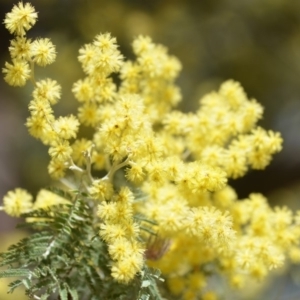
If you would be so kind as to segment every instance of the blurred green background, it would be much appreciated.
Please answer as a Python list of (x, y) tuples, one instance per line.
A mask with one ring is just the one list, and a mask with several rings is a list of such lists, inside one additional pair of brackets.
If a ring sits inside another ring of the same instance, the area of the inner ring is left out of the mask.
[[(52, 66), (37, 69), (37, 76), (54, 78), (63, 85), (63, 99), (55, 108), (57, 115), (76, 112), (77, 103), (70, 92), (72, 84), (83, 75), (76, 57), (80, 46), (91, 41), (95, 35), (101, 32), (110, 32), (116, 36), (122, 52), (127, 58), (132, 58), (131, 43), (134, 37), (140, 34), (150, 35), (155, 42), (167, 45), (170, 53), (178, 57), (182, 63), (183, 70), (177, 84), (182, 88), (183, 100), (179, 108), (185, 111), (192, 111), (197, 107), (199, 98), (205, 93), (218, 88), (221, 82), (231, 78), (240, 82), (245, 89), (249, 97), (257, 99), (265, 107), (264, 118), (260, 123), (263, 127), (281, 132), (284, 139), (284, 150), (275, 157), (270, 166), (265, 171), (253, 171), (243, 178), (231, 182), (242, 199), (252, 192), (261, 192), (267, 195), (273, 205), (287, 205), (295, 209), (300, 209), (300, 37), (300, 1), (276, 0), (143, 0), (36, 0), (31, 2), (39, 13), (38, 23), (28, 32), (30, 37), (51, 37), (57, 47), (58, 59)], [(48, 161), (47, 149), (27, 134), (24, 124), (28, 114), (27, 105), (30, 100), (31, 87), (30, 83), (23, 89), (10, 87), (0, 78), (0, 198), (10, 189), (20, 186), (36, 193), (39, 188), (49, 185), (49, 179), (46, 168)], [(0, 28), (1, 41), (0, 46), (1, 65), (9, 58), (8, 51), (9, 41), (12, 37), (2, 24)], [(0, 213), (0, 231), (6, 231), (14, 227), (14, 221)], [(0, 0), (0, 11), (2, 19), (17, 1)]]

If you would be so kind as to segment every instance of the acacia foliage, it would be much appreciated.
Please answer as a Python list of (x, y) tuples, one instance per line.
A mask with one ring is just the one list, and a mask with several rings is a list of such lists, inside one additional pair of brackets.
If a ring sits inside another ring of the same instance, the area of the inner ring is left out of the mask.
[(34, 233), (8, 248), (6, 252), (0, 254), (0, 267), (5, 267), (0, 273), (0, 278), (9, 277), (15, 277), (19, 278), (9, 284), (9, 293), (13, 292), (18, 286), (24, 286), (29, 298), (44, 300), (48, 299), (67, 300), (129, 299), (138, 299), (142, 300), (153, 299), (161, 299), (155, 282), (160, 278), (160, 273), (156, 270), (145, 267), (129, 285), (118, 283), (111, 277), (110, 260), (106, 244), (98, 234), (98, 226), (91, 217), (94, 209), (93, 205), (89, 205), (84, 193), (76, 192), (72, 195), (55, 188), (56, 193), (72, 200), (72, 204), (57, 205), (47, 209), (39, 209), (23, 215), (26, 219), (26, 223), (18, 225), (34, 231)]

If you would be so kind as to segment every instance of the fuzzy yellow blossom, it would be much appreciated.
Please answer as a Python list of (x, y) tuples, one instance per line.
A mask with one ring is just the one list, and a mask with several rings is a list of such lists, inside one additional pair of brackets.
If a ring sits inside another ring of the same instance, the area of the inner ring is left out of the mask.
[(237, 108), (247, 99), (244, 91), (240, 84), (241, 83), (236, 82), (232, 80), (230, 80), (222, 84), (222, 85), (220, 89), (220, 95), (225, 96), (226, 100), (227, 100), (229, 105), (232, 109), (236, 109)]
[[(137, 222), (130, 221), (126, 220), (123, 219), (124, 227), (127, 234), (127, 235), (133, 244), (134, 246), (135, 239), (139, 239), (141, 235), (141, 231), (140, 224)], [(141, 243), (138, 243), (139, 247), (143, 252), (145, 251), (144, 246), (143, 247)], [(129, 215), (131, 216), (132, 219), (133, 215), (131, 211)]]
[(186, 133), (189, 129), (187, 125), (186, 127), (186, 123), (190, 117), (185, 114), (179, 111), (174, 110), (174, 111), (171, 112), (167, 114), (163, 121), (163, 124), (166, 131), (172, 134), (177, 135), (182, 135)]
[(151, 38), (148, 36), (144, 36), (140, 35), (134, 40), (132, 44), (133, 50), (136, 55), (138, 55), (144, 52), (148, 52), (151, 51), (154, 47), (155, 46), (152, 42)]
[(81, 80), (80, 80), (74, 83), (72, 91), (73, 92), (76, 99), (81, 102), (86, 102), (91, 101), (94, 97), (94, 91), (93, 86), (90, 81), (90, 80), (86, 78), (87, 79)]
[(115, 45), (116, 39), (114, 38), (109, 38), (110, 34), (102, 34), (97, 36), (92, 44), (88, 44), (81, 48), (79, 52), (80, 54), (78, 58), (81, 63), (84, 70), (87, 74), (92, 75), (98, 72), (99, 73), (105, 75), (109, 75), (110, 73), (119, 71), (123, 60), (123, 57), (117, 48), (116, 43)]
[(98, 179), (100, 180), (95, 180), (89, 190), (89, 192), (92, 198), (97, 200), (100, 201), (104, 200), (108, 200), (112, 197), (113, 193), (113, 185), (106, 179)]
[(132, 191), (126, 186), (124, 186), (119, 190), (118, 194), (114, 195), (114, 201), (124, 203), (133, 204), (134, 199), (134, 195)]
[(63, 161), (55, 159), (52, 159), (49, 163), (48, 167), (48, 171), (50, 175), (52, 178), (57, 180), (62, 178), (65, 176), (66, 170), (68, 165)]
[(188, 217), (188, 222), (186, 225), (186, 230), (192, 234), (199, 237), (201, 239), (207, 244), (211, 244), (220, 249), (223, 247), (228, 247), (235, 238), (235, 233), (232, 229), (232, 220), (230, 214), (223, 214), (219, 211), (213, 208), (211, 210), (205, 207), (201, 209), (195, 207)]
[(145, 174), (142, 166), (134, 163), (130, 163), (130, 168), (127, 168), (126, 173), (126, 175), (125, 175), (128, 180), (136, 184), (137, 184), (141, 183), (144, 179), (145, 178)]
[(144, 250), (140, 248), (140, 246), (136, 244), (132, 244), (129, 240), (124, 238), (121, 238), (116, 240), (113, 244), (109, 245), (109, 253), (113, 260), (120, 260), (126, 257), (133, 255), (141, 256), (143, 254)]
[(29, 133), (33, 136), (37, 138), (40, 138), (44, 132), (46, 126), (48, 125), (45, 119), (30, 117), (31, 118), (27, 118), (26, 126), (28, 127)]
[(11, 64), (7, 62), (5, 63), (5, 67), (1, 71), (5, 74), (4, 79), (9, 85), (16, 86), (23, 86), (27, 83), (26, 82), (30, 77), (31, 71), (27, 62), (15, 59)]
[(255, 169), (264, 169), (269, 163), (271, 159), (272, 154), (280, 151), (281, 149), (282, 139), (279, 133), (276, 134), (271, 131), (267, 132), (259, 126), (251, 132), (253, 133), (249, 137), (253, 149), (248, 155), (249, 164)]
[(79, 49), (79, 54), (78, 59), (82, 66), (83, 69), (87, 74), (89, 70), (89, 66), (96, 52), (95, 46), (91, 44), (87, 44), (85, 45)]
[(141, 255), (132, 255), (127, 257), (120, 261), (117, 261), (112, 267), (112, 274), (111, 272), (112, 277), (116, 279), (118, 281), (126, 284), (127, 283), (133, 279), (136, 274), (141, 268), (143, 264), (143, 256)]
[[(120, 90), (120, 93), (138, 93), (143, 96), (146, 107), (146, 111), (151, 120), (156, 121), (161, 120), (161, 118), (165, 113), (169, 112), (170, 107), (175, 106), (181, 99), (180, 90), (172, 83), (176, 78), (181, 67), (178, 60), (168, 55), (166, 48), (160, 45), (155, 45), (149, 37), (140, 36), (133, 41), (133, 49), (137, 57), (136, 64), (132, 65), (132, 64), (123, 65), (123, 69), (121, 71), (121, 75), (123, 79)], [(127, 70), (132, 73), (131, 77), (126, 75)]]
[(29, 30), (36, 22), (37, 18), (37, 14), (34, 8), (30, 3), (26, 3), (20, 2), (18, 4), (13, 7), (12, 11), (6, 14), (4, 21), (5, 26), (9, 31), (11, 33), (15, 33), (13, 34), (24, 36), (27, 30)]
[(98, 125), (99, 121), (97, 106), (95, 103), (87, 103), (85, 104), (79, 108), (78, 117), (78, 118), (82, 125), (95, 127)]
[(47, 79), (38, 81), (37, 80), (36, 85), (32, 95), (34, 99), (40, 99), (45, 101), (49, 101), (50, 104), (53, 105), (57, 103), (61, 96), (61, 86), (56, 82), (58, 81), (48, 78)]
[(98, 206), (98, 216), (102, 219), (106, 221), (113, 220), (115, 220), (115, 217), (117, 213), (116, 210), (117, 210), (117, 206), (116, 202), (103, 202), (102, 204)]
[(49, 149), (49, 155), (54, 159), (61, 160), (59, 161), (64, 161), (68, 160), (71, 156), (73, 150), (72, 149), (67, 141), (63, 141), (61, 142), (60, 141), (53, 143), (53, 144)]
[(3, 205), (5, 205), (1, 208), (9, 215), (15, 217), (19, 217), (21, 214), (26, 213), (32, 210), (33, 206), (33, 198), (26, 190), (19, 188), (14, 189), (16, 190), (10, 191), (4, 196), (3, 201)]
[(276, 229), (280, 230), (285, 228), (292, 224), (292, 211), (285, 206), (283, 207), (275, 207), (273, 217), (272, 224), (273, 222), (275, 227), (276, 225)]
[[(110, 102), (116, 99), (117, 95), (116, 91), (117, 89), (117, 87), (115, 83), (114, 84), (111, 78), (96, 78), (98, 77), (92, 79), (92, 85), (95, 86), (101, 86), (101, 88), (98, 87), (96, 90), (95, 96), (95, 100), (100, 103), (106, 102)], [(100, 79), (101, 84), (99, 84), (99, 79)]]
[[(126, 225), (131, 225), (131, 223), (127, 223), (129, 222), (126, 220), (131, 220), (133, 216), (133, 212), (132, 205), (128, 203), (126, 203), (118, 202), (116, 206), (116, 213), (115, 217), (120, 221), (118, 222), (122, 222), (123, 219)], [(130, 230), (130, 226), (128, 226), (129, 231)]]
[(243, 149), (238, 148), (238, 147), (231, 146), (223, 152), (223, 154), (222, 163), (225, 170), (229, 177), (236, 178), (243, 176), (247, 171), (248, 169), (247, 162), (247, 158)]
[(139, 77), (139, 70), (140, 72), (138, 65), (130, 61), (126, 61), (122, 66), (120, 71), (120, 75), (121, 79), (134, 80), (138, 79)]
[(153, 163), (146, 166), (148, 175), (148, 179), (154, 184), (158, 184), (159, 185), (163, 184), (166, 180), (166, 174), (164, 170), (163, 165), (157, 162), (153, 162)]
[(33, 117), (42, 118), (48, 118), (53, 114), (53, 110), (48, 102), (43, 101), (45, 100), (37, 99), (33, 99), (35, 100), (31, 100), (28, 106), (29, 111), (31, 112), (31, 116)]
[(226, 181), (226, 174), (221, 170), (215, 169), (203, 164), (197, 163), (191, 163), (186, 166), (184, 172), (178, 176), (178, 184), (181, 189), (188, 188), (192, 193), (196, 193), (207, 190), (212, 191), (218, 190), (225, 187)]
[(131, 250), (132, 251), (130, 242), (127, 239), (123, 238), (119, 238), (121, 239), (117, 239), (116, 242), (110, 245), (109, 246), (109, 250), (108, 250), (110, 255), (113, 260), (119, 260), (124, 257), (126, 256), (130, 256), (132, 254)]
[(37, 65), (41, 66), (45, 66), (54, 62), (56, 57), (56, 54), (55, 47), (51, 41), (47, 38), (43, 39), (40, 39), (33, 41), (31, 48), (33, 59), (33, 60)]
[(70, 201), (62, 197), (61, 197), (54, 193), (50, 191), (43, 189), (41, 190), (40, 190), (36, 197), (33, 208), (35, 209), (39, 209), (52, 206), (53, 205), (66, 204), (70, 204)]
[(47, 115), (41, 114), (43, 115), (35, 115), (28, 118), (27, 119), (26, 125), (28, 128), (30, 134), (34, 137), (42, 140), (44, 144), (48, 145), (51, 144), (55, 141), (57, 141), (55, 132), (54, 132), (50, 122), (54, 121), (53, 120), (53, 116), (51, 115)]
[(99, 233), (102, 238), (109, 244), (113, 244), (116, 240), (122, 238), (126, 238), (126, 232), (124, 229), (124, 227), (120, 224), (106, 223), (108, 224), (101, 224)]
[(110, 33), (103, 33), (105, 34), (100, 34), (96, 35), (95, 39), (93, 43), (96, 47), (103, 51), (110, 50), (116, 50), (118, 46), (117, 43), (117, 41), (115, 37), (112, 37)]
[(243, 104), (243, 110), (242, 115), (243, 113), (242, 120), (242, 127), (241, 125), (242, 132), (247, 132), (253, 128), (258, 120), (262, 118), (263, 112), (263, 107), (255, 100), (251, 100)]
[(18, 36), (16, 38), (11, 41), (11, 44), (9, 48), (9, 51), (12, 59), (16, 58), (20, 58), (25, 60), (27, 61), (30, 59), (31, 55), (31, 40), (21, 36), (22, 37)]
[(68, 140), (69, 139), (74, 138), (76, 137), (79, 125), (79, 123), (76, 117), (72, 115), (65, 117), (60, 117), (56, 120), (54, 121), (53, 125), (53, 129), (57, 134), (59, 138)]
[(234, 189), (231, 187), (227, 185), (225, 188), (218, 191), (214, 193), (213, 198), (214, 203), (216, 206), (217, 207), (221, 209), (226, 209), (232, 207), (237, 199), (237, 195)]
[(118, 50), (114, 49), (105, 49), (95, 57), (95, 69), (93, 69), (93, 71), (97, 71), (103, 69), (109, 74), (113, 72), (117, 72), (120, 68), (122, 63), (123, 57)]

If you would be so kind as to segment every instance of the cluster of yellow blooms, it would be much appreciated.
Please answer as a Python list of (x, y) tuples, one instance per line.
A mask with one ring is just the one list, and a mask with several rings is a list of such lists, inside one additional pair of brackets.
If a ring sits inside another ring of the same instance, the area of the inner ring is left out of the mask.
[[(79, 51), (78, 59), (86, 76), (73, 85), (73, 92), (80, 105), (77, 117), (73, 116), (55, 118), (51, 107), (61, 98), (61, 86), (54, 80), (49, 78), (36, 81), (33, 70), (34, 65), (44, 66), (53, 62), (56, 55), (54, 46), (49, 39), (28, 40), (26, 33), (36, 21), (38, 15), (30, 4), (19, 3), (6, 17), (4, 21), (6, 28), (15, 35), (9, 48), (13, 63), (6, 63), (3, 72), (7, 83), (13, 86), (23, 86), (29, 78), (33, 82), (34, 88), (29, 106), (30, 116), (26, 123), (30, 133), (49, 147), (50, 162), (48, 170), (53, 179), (63, 179), (68, 169), (83, 175), (81, 185), (99, 207), (94, 217), (99, 223), (101, 237), (107, 243), (112, 262), (112, 275), (117, 281), (129, 283), (146, 263), (161, 270), (173, 295), (182, 295), (183, 299), (196, 299), (197, 295), (202, 295), (203, 299), (214, 299), (213, 293), (205, 291), (211, 273), (218, 273), (227, 278), (232, 286), (239, 288), (243, 286), (248, 275), (261, 280), (267, 275), (269, 270), (281, 266), (287, 256), (299, 263), (300, 213), (295, 217), (287, 207), (272, 209), (261, 194), (251, 194), (248, 199), (239, 200), (235, 192), (227, 183), (227, 179), (241, 177), (250, 169), (264, 169), (269, 163), (273, 154), (281, 150), (282, 140), (279, 133), (264, 130), (256, 125), (263, 112), (262, 106), (254, 100), (249, 100), (240, 84), (231, 80), (222, 84), (220, 89), (201, 98), (199, 109), (193, 113), (184, 113), (173, 109), (181, 99), (180, 91), (174, 82), (181, 68), (180, 62), (174, 57), (169, 55), (165, 47), (153, 43), (149, 37), (138, 36), (132, 44), (136, 61), (125, 61), (118, 48), (115, 38), (108, 33), (97, 35), (92, 43), (84, 45)], [(33, 205), (31, 195), (21, 189), (17, 189), (5, 195), (3, 209), (14, 217), (38, 207), (47, 207), (64, 200), (44, 190)], [(151, 220), (157, 224), (148, 229), (156, 231), (157, 237), (147, 236), (136, 216)], [(90, 139), (76, 137), (80, 124), (94, 128), (94, 136)], [(96, 179), (92, 176), (92, 170), (102, 170), (107, 175)], [(120, 74), (121, 84), (116, 84), (110, 76), (116, 72)]]

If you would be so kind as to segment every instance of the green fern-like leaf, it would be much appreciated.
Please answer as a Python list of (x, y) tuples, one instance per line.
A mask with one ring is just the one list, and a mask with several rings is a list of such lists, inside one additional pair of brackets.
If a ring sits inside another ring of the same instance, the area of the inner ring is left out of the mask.
[[(110, 260), (106, 243), (100, 238), (98, 225), (93, 223), (93, 218), (94, 208), (89, 206), (87, 201), (82, 193), (77, 192), (73, 197), (69, 196), (73, 203), (66, 205), (57, 205), (50, 208), (35, 210), (22, 216), (31, 221), (21, 225), (35, 232), (9, 248), (7, 252), (0, 254), (0, 266), (8, 268), (0, 273), (0, 277), (13, 277), (22, 278), (12, 282), (9, 286), (10, 293), (20, 286), (24, 286), (28, 296), (32, 298), (36, 296), (43, 299), (79, 300), (87, 299), (91, 300), (110, 299), (130, 300), (137, 299), (160, 299), (156, 283), (160, 276), (147, 269), (141, 275), (137, 275), (130, 285), (120, 284), (111, 277)], [(144, 220), (138, 220), (146, 224), (153, 224)], [(64, 195), (60, 191), (56, 190), (59, 195)]]
[(0, 278), (15, 277), (20, 277), (27, 276), (31, 273), (30, 272), (28, 269), (22, 268), (16, 268), (14, 269), (1, 270), (0, 273)]

